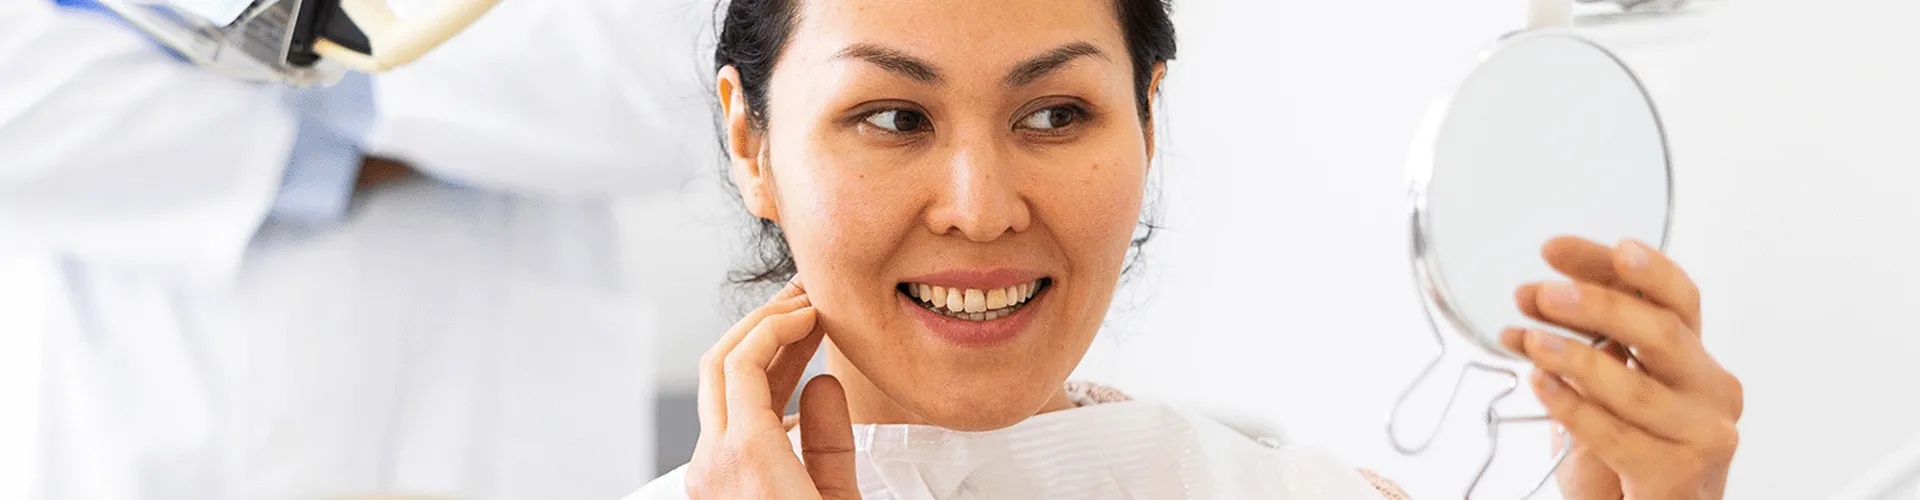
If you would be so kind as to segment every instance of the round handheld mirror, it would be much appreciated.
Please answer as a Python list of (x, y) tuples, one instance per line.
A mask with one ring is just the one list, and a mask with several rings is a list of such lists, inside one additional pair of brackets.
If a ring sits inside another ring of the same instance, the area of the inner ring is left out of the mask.
[[(1492, 373), (1509, 382), (1484, 408), (1489, 449), (1467, 492), (1471, 499), (1493, 466), (1502, 423), (1543, 421), (1544, 417), (1503, 415), (1498, 403), (1520, 385), (1517, 371), (1481, 360), (1526, 361), (1500, 344), (1499, 333), (1507, 327), (1533, 327), (1589, 342), (1603, 341), (1531, 319), (1520, 310), (1515, 293), (1523, 284), (1567, 279), (1548, 264), (1541, 251), (1548, 241), (1570, 235), (1609, 245), (1630, 238), (1664, 250), (1670, 220), (1672, 187), (1667, 143), (1657, 111), (1635, 74), (1607, 49), (1568, 30), (1546, 29), (1510, 35), (1482, 54), (1478, 65), (1434, 106), (1409, 155), (1413, 274), (1441, 352), (1397, 400), (1387, 429), (1391, 444), (1403, 454), (1421, 453), (1432, 444), (1471, 370)], [(1409, 445), (1395, 429), (1404, 408), (1439, 409), (1425, 437)], [(1527, 498), (1542, 489), (1565, 456), (1564, 448), (1544, 473), (1526, 471)], [(1408, 404), (1418, 394), (1444, 397), (1445, 404)], [(1442, 369), (1449, 359), (1463, 359), (1457, 372)], [(1438, 394), (1421, 388), (1448, 388)], [(1453, 349), (1462, 342), (1474, 347)]]
[(1664, 249), (1671, 208), (1671, 180), (1666, 143), (1658, 113), (1635, 75), (1610, 52), (1585, 38), (1563, 32), (1529, 32), (1501, 41), (1448, 97), (1439, 104), (1411, 154), (1414, 277), (1437, 321), (1488, 353), (1511, 359), (1522, 359), (1500, 344), (1499, 331), (1510, 326), (1530, 326), (1590, 341), (1596, 340), (1525, 317), (1515, 303), (1515, 289), (1526, 283), (1565, 278), (1544, 262), (1541, 247), (1552, 238), (1573, 235), (1609, 245), (1630, 238)]

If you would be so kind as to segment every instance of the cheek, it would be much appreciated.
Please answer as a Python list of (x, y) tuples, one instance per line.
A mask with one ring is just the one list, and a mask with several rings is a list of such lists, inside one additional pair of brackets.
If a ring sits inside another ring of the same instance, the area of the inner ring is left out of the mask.
[(781, 225), (808, 290), (824, 313), (840, 308), (887, 285), (877, 283), (888, 260), (914, 222), (913, 205), (901, 189), (895, 189), (865, 173), (849, 159), (827, 148), (803, 147), (781, 156), (782, 151), (775, 150), (776, 200), (781, 217)]
[[(1034, 194), (1036, 209), (1045, 218), (1048, 229), (1057, 235), (1058, 242), (1077, 264), (1081, 273), (1091, 272), (1096, 276), (1118, 272), (1139, 219), (1145, 183), (1146, 161), (1144, 156), (1114, 155), (1110, 154), (1080, 159), (1068, 164), (1079, 165), (1068, 169), (1055, 180), (1044, 184), (1048, 192)], [(1129, 149), (1116, 147), (1105, 151), (1125, 151)]]

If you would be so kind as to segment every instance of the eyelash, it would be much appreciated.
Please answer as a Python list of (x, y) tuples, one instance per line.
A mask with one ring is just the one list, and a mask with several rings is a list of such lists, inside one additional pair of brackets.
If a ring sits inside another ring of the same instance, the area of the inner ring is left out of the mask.
[(1032, 112), (1022, 116), (1019, 121), (1015, 123), (1016, 128), (1024, 128), (1019, 126), (1042, 112), (1060, 110), (1066, 111), (1071, 118), (1069, 124), (1053, 129), (1038, 129), (1028, 128), (1024, 129), (1035, 133), (1048, 136), (1063, 136), (1084, 126), (1090, 120), (1094, 118), (1093, 114), (1085, 107), (1074, 103), (1060, 103), (1037, 109)]
[[(1037, 109), (1021, 117), (1015, 124), (1015, 128), (1046, 136), (1063, 136), (1083, 126), (1085, 122), (1093, 119), (1094, 115), (1084, 106), (1072, 103), (1061, 103)], [(877, 129), (879, 133), (897, 136), (912, 136), (930, 132), (933, 127), (931, 121), (924, 112), (912, 107), (892, 107), (874, 110), (857, 115), (850, 120), (854, 126)], [(873, 119), (885, 113), (913, 113), (921, 123), (918, 128), (908, 131), (893, 130), (873, 123)], [(1020, 126), (1040, 113), (1057, 110), (1067, 112), (1071, 118), (1069, 123), (1055, 129), (1043, 129), (1022, 127)]]

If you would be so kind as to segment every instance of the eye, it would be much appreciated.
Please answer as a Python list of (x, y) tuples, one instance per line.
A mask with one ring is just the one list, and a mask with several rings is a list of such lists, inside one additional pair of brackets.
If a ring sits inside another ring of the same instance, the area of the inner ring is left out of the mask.
[(917, 111), (905, 109), (890, 109), (876, 112), (868, 115), (864, 120), (867, 124), (895, 133), (908, 134), (922, 132), (931, 126), (925, 115)]
[(1052, 131), (1068, 127), (1076, 123), (1080, 120), (1082, 112), (1073, 106), (1056, 106), (1037, 111), (1021, 120), (1019, 127), (1042, 131)]

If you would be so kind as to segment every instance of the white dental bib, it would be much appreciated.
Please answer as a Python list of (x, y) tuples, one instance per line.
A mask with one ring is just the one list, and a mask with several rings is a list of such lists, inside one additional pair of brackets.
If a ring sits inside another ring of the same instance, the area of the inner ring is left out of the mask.
[[(1152, 401), (1127, 401), (1092, 405), (1034, 416), (1011, 427), (985, 432), (962, 432), (924, 425), (870, 424), (854, 426), (858, 483), (864, 500), (1063, 499), (1184, 499), (1339, 500), (1380, 499), (1381, 495), (1362, 474), (1324, 451), (1263, 436), (1250, 436), (1211, 418)], [(682, 467), (648, 484), (627, 500), (686, 499)], [(798, 431), (788, 432), (797, 450)]]

